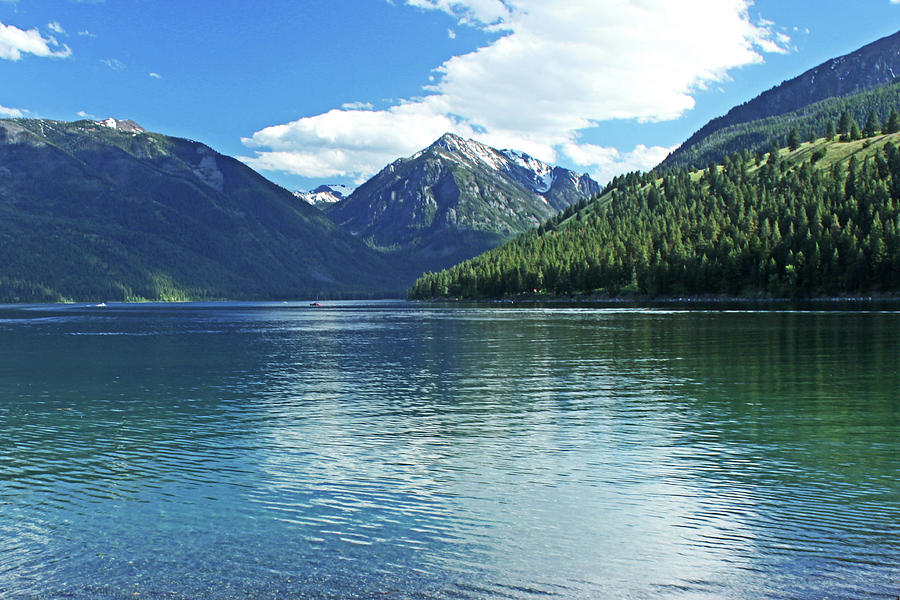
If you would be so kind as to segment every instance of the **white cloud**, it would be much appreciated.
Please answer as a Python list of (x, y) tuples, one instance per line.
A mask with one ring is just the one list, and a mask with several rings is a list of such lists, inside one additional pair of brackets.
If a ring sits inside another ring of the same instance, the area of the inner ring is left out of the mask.
[(453, 29), (449, 28), (448, 28), (447, 32), (449, 40), (450, 39), (456, 39), (457, 35), (455, 31)]
[(118, 59), (112, 58), (108, 58), (106, 59), (101, 59), (100, 62), (104, 64), (112, 70), (115, 71), (123, 71), (126, 69), (126, 65)]
[(607, 120), (663, 121), (677, 118), (694, 107), (693, 93), (728, 79), (729, 70), (763, 61), (762, 53), (785, 52), (790, 39), (767, 21), (751, 22), (748, 0), (406, 0), (407, 4), (421, 9), (445, 11), (464, 24), (504, 34), (492, 43), (469, 53), (453, 57), (435, 69), (436, 80), (423, 88), (424, 97), (407, 100), (387, 109), (361, 111), (351, 106), (264, 129), (243, 140), (257, 155), (245, 160), (258, 169), (275, 169), (312, 177), (342, 175), (363, 179), (396, 157), (412, 153), (449, 131), (496, 146), (523, 150), (539, 158), (553, 162), (562, 154), (596, 174), (608, 172), (613, 166), (648, 168), (653, 157), (664, 157), (668, 149), (637, 146), (631, 153), (585, 145), (579, 153), (579, 132)]
[(371, 110), (375, 107), (371, 103), (367, 102), (348, 102), (350, 103), (345, 103), (340, 107), (345, 110)]
[(77, 115), (78, 116), (84, 119), (93, 119), (97, 118), (93, 115), (82, 110), (76, 113)]
[(572, 143), (561, 146), (562, 153), (570, 159), (573, 164), (579, 167), (588, 169), (592, 177), (599, 182), (606, 183), (615, 176), (622, 173), (638, 170), (647, 171), (659, 164), (669, 153), (675, 150), (677, 146), (669, 148), (658, 146), (648, 147), (642, 144), (637, 145), (631, 152), (622, 152), (615, 148), (588, 144), (580, 144)]
[(60, 24), (58, 21), (53, 21), (47, 25), (48, 29), (55, 33), (60, 34), (65, 34), (66, 32), (64, 28)]
[(242, 159), (254, 168), (264, 170), (275, 170), (315, 177), (347, 176), (362, 181), (399, 156), (412, 153), (428, 145), (448, 130), (469, 136), (474, 134), (471, 128), (461, 125), (433, 104), (432, 98), (420, 101), (403, 103), (385, 110), (372, 110), (365, 108), (335, 109), (320, 115), (266, 128), (241, 141), (248, 147), (270, 149)]
[(24, 109), (12, 108), (6, 107), (0, 104), (0, 117), (13, 118), (23, 118), (28, 111)]
[(23, 30), (11, 25), (5, 25), (0, 21), (0, 59), (15, 61), (21, 60), (22, 54), (32, 54), (36, 56), (47, 57), (65, 58), (72, 54), (71, 50), (67, 45), (58, 43), (56, 39), (51, 36), (44, 38), (37, 29)]
[(78, 32), (78, 35), (81, 36), (93, 38), (97, 38), (96, 34), (91, 33), (89, 30), (83, 30)]
[(513, 13), (513, 9), (508, 6), (509, 2), (502, 0), (467, 0), (463, 1), (451, 0), (405, 0), (408, 5), (428, 10), (441, 10), (458, 18), (462, 24), (478, 24), (484, 26), (501, 26)]
[(151, 72), (147, 75), (149, 75), (149, 77), (156, 79), (162, 79), (162, 76), (159, 74), (155, 72)]

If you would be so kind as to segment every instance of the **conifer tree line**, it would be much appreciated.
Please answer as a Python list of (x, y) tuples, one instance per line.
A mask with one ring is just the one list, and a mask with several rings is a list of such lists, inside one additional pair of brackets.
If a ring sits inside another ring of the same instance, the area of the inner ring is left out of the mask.
[[(895, 144), (900, 136), (889, 136), (888, 141), (874, 140), (862, 160), (855, 158), (826, 165), (821, 151), (798, 163), (786, 160), (787, 149), (772, 148), (767, 154), (743, 151), (701, 171), (674, 169), (661, 176), (633, 173), (615, 178), (595, 201), (575, 206), (535, 230), (485, 254), (438, 273), (427, 273), (416, 282), (409, 295), (419, 299), (441, 297), (494, 298), (526, 294), (637, 293), (650, 296), (709, 295), (799, 297), (900, 291), (900, 151)], [(833, 123), (835, 135), (853, 139), (853, 115)], [(900, 118), (894, 110), (879, 127), (885, 131), (898, 128)], [(878, 132), (867, 118), (859, 135)], [(842, 145), (837, 139), (829, 147)]]

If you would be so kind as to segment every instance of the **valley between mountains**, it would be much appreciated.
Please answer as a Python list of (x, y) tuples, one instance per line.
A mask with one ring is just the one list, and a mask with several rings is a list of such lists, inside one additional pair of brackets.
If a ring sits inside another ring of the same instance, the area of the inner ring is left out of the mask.
[(359, 187), (323, 186), (310, 192), (291, 192), (269, 181), (244, 164), (201, 143), (146, 131), (134, 121), (113, 119), (68, 122), (20, 118), (0, 120), (0, 302), (21, 302), (403, 297), (412, 286), (414, 297), (497, 297), (526, 294), (723, 294), (779, 296), (891, 293), (900, 288), (900, 171), (895, 135), (900, 128), (900, 32), (825, 63), (771, 89), (702, 127), (650, 173), (627, 173), (602, 186), (588, 175), (545, 163), (514, 149), (501, 150), (449, 133), (412, 156), (397, 159)]

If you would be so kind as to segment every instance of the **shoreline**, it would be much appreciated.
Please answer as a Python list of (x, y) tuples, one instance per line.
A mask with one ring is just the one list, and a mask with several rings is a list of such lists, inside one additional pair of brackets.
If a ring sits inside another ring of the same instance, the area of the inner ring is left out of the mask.
[(770, 304), (784, 306), (818, 304), (832, 306), (846, 304), (900, 304), (900, 294), (886, 293), (867, 295), (840, 296), (782, 297), (758, 296), (699, 295), (695, 296), (664, 296), (654, 297), (635, 295), (612, 296), (601, 294), (578, 294), (565, 296), (532, 294), (494, 298), (439, 298), (420, 300), (413, 300), (418, 302), (455, 303), (514, 304), (556, 304), (560, 305), (581, 304), (636, 305), (725, 305), (729, 304), (742, 305), (763, 305)]

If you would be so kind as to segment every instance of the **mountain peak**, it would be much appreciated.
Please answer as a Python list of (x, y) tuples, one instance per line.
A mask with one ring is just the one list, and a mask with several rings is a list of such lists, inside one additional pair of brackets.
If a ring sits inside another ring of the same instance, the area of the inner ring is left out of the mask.
[(461, 147), (469, 144), (472, 140), (467, 140), (456, 134), (448, 132), (445, 133), (430, 146), (433, 147), (440, 147), (452, 151), (457, 150)]
[(120, 131), (131, 133), (146, 133), (146, 130), (135, 122), (129, 119), (121, 120), (111, 117), (95, 122), (96, 124)]
[(561, 210), (600, 191), (599, 185), (587, 176), (566, 176), (566, 169), (558, 170), (523, 153), (501, 151), (477, 141), (446, 133), (428, 147), (407, 158), (397, 160), (361, 186), (347, 200), (323, 208), (335, 223), (376, 247), (396, 252), (419, 272), (444, 268), (471, 257), (543, 222)]
[(298, 191), (293, 192), (294, 196), (316, 207), (321, 208), (341, 201), (347, 198), (354, 191), (354, 187), (338, 184), (323, 184), (308, 192)]

